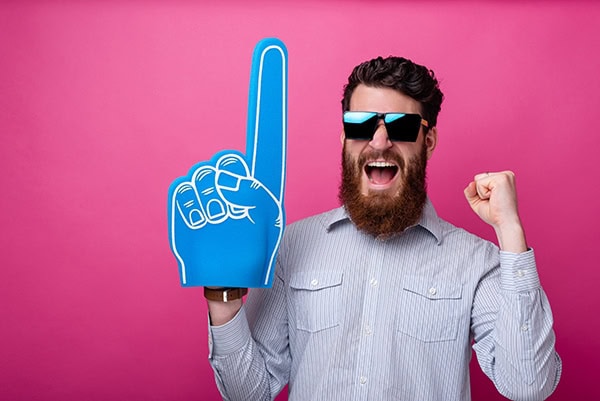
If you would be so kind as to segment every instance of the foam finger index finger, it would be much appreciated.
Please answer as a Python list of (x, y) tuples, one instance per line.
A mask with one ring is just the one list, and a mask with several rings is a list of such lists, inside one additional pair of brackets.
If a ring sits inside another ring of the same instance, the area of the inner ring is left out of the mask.
[(282, 202), (284, 189), (287, 139), (287, 103), (288, 59), (287, 50), (283, 42), (275, 38), (268, 38), (260, 41), (255, 48), (253, 56), (249, 93), (247, 135), (246, 153), (251, 175), (265, 186)]

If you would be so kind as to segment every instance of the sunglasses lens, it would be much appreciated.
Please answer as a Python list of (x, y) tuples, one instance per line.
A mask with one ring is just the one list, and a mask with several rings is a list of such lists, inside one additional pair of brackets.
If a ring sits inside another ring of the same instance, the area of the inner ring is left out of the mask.
[(387, 113), (384, 120), (388, 136), (391, 141), (415, 142), (418, 136), (421, 124), (421, 116), (417, 114), (391, 113)]
[(349, 111), (344, 113), (343, 118), (343, 125), (346, 139), (365, 140), (371, 140), (378, 124), (378, 118), (377, 113), (371, 112), (359, 112)]

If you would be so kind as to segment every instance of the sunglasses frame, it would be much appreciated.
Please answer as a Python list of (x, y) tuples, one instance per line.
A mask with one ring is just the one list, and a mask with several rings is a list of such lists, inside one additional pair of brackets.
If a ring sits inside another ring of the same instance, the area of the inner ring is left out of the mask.
[[(429, 127), (428, 121), (422, 118), (421, 114), (393, 112), (384, 113), (365, 111), (356, 111), (345, 111), (342, 118), (344, 129), (346, 139), (361, 140), (372, 140), (379, 126), (379, 120), (383, 120), (385, 125), (388, 137), (393, 142), (416, 142), (421, 126)], [(346, 116), (350, 113), (362, 113), (369, 116), (360, 122), (356, 122), (346, 121)], [(404, 126), (399, 128), (393, 124), (404, 120)], [(413, 124), (412, 131), (407, 133), (406, 124)], [(387, 117), (397, 117), (391, 120)], [(362, 135), (371, 130), (367, 135)], [(375, 122), (371, 121), (376, 117)], [(418, 125), (416, 119), (419, 119)]]

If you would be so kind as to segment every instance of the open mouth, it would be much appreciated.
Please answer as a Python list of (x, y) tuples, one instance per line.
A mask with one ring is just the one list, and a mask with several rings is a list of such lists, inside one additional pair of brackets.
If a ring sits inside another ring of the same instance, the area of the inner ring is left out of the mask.
[(365, 172), (368, 178), (370, 183), (377, 185), (385, 185), (391, 183), (397, 175), (399, 168), (395, 163), (384, 161), (375, 161), (365, 164)]

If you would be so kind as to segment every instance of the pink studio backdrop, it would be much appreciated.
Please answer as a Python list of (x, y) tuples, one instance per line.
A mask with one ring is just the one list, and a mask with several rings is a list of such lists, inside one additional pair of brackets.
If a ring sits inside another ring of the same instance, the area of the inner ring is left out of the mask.
[[(207, 359), (206, 309), (200, 289), (180, 289), (175, 261), (167, 241), (166, 198), (169, 182), (220, 149), (243, 149), (250, 59), (253, 46), (261, 37), (278, 36), (289, 48), (289, 152), (286, 203), (289, 222), (337, 206), (341, 89), (352, 65), (378, 55), (401, 54), (436, 70), (447, 98), (439, 122), (440, 140), (429, 169), (429, 193), (442, 217), (492, 240), (494, 233), (469, 210), (461, 191), (475, 173), (510, 168), (517, 172), (521, 211), (530, 244), (536, 251), (541, 278), (553, 306), (559, 351), (565, 362), (562, 381), (552, 400), (598, 399), (596, 362), (600, 359), (598, 281), (600, 274), (592, 248), (597, 243), (599, 170), (597, 166), (600, 72), (600, 4), (590, 1), (470, 2), (314, 1), (279, 2), (132, 1), (47, 1), (5, 2), (0, 5), (0, 250), (0, 399), (5, 400), (220, 400)], [(472, 373), (474, 400), (502, 400), (476, 366)]]

